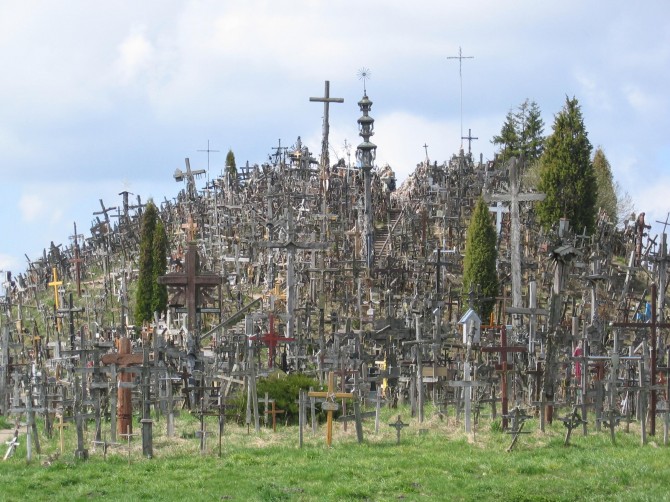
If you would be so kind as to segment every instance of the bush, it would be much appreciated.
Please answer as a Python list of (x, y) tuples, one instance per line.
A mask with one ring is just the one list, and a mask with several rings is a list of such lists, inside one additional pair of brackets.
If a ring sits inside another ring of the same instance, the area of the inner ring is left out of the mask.
[[(291, 374), (287, 375), (276, 373), (266, 378), (259, 379), (257, 383), (257, 392), (260, 406), (260, 401), (268, 392), (268, 397), (275, 400), (275, 405), (277, 409), (285, 410), (282, 420), (288, 420), (289, 423), (298, 424), (298, 405), (297, 401), (301, 389), (308, 391), (310, 387), (316, 390), (322, 389), (318, 381), (303, 374)], [(264, 410), (260, 407), (260, 413)]]

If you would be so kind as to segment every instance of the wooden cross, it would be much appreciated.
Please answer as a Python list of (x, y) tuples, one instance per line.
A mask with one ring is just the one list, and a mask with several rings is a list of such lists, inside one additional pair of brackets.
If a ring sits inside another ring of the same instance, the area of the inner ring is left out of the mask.
[(322, 169), (325, 170), (329, 168), (329, 145), (328, 141), (329, 135), (329, 103), (344, 103), (344, 98), (330, 98), (330, 82), (325, 80), (325, 89), (323, 97), (309, 97), (310, 102), (324, 102), (323, 131), (321, 161)]
[(280, 336), (274, 327), (274, 315), (269, 314), (269, 331), (262, 335), (255, 335), (249, 338), (252, 340), (257, 340), (262, 342), (268, 346), (268, 367), (273, 368), (276, 355), (276, 349), (280, 342), (281, 343), (293, 342), (297, 339), (290, 337)]
[(659, 323), (657, 317), (657, 286), (655, 283), (651, 285), (651, 312), (652, 316), (650, 322), (636, 323), (612, 323), (612, 327), (645, 328), (650, 328), (650, 375), (651, 397), (649, 404), (650, 435), (655, 435), (657, 399), (657, 392), (656, 388), (657, 380), (657, 329), (665, 329), (670, 328), (670, 323)]
[(488, 208), (490, 212), (495, 213), (496, 217), (496, 236), (500, 236), (502, 228), (502, 217), (504, 213), (508, 213), (509, 209), (503, 205), (501, 201), (497, 201), (495, 206), (489, 206)]
[[(54, 304), (56, 312), (59, 308), (59, 286), (63, 286), (63, 282), (58, 280), (57, 268), (52, 266), (52, 274), (53, 280), (47, 285), (54, 288)], [(60, 321), (57, 317), (57, 329), (59, 333), (61, 329)]]
[(500, 354), (500, 364), (498, 369), (501, 373), (501, 403), (503, 419), (502, 425), (503, 429), (506, 429), (508, 425), (506, 415), (508, 414), (507, 375), (508, 370), (511, 369), (508, 365), (508, 354), (512, 353), (527, 352), (527, 348), (519, 346), (508, 346), (507, 343), (506, 326), (500, 326), (500, 347), (482, 347), (482, 352), (492, 353), (496, 352)]
[[(474, 59), (474, 56), (463, 56), (461, 47), (459, 45), (459, 52), (458, 56), (448, 56), (447, 59), (459, 59), (459, 69), (460, 91), (460, 120), (461, 124), (460, 129), (462, 139), (463, 137), (463, 97), (462, 74), (462, 59)], [(462, 143), (461, 146), (462, 149)]]
[(189, 336), (195, 336), (196, 326), (196, 317), (198, 310), (198, 294), (201, 289), (217, 286), (220, 288), (223, 279), (218, 275), (211, 273), (199, 273), (199, 257), (197, 249), (197, 245), (193, 242), (189, 242), (185, 260), (185, 271), (172, 273), (158, 277), (158, 283), (173, 287), (183, 288), (185, 292), (187, 312), (188, 317), (187, 322), (187, 328), (189, 332)]
[(509, 192), (505, 194), (489, 194), (485, 192), (483, 195), (486, 202), (509, 202), (511, 214), (511, 241), (510, 245), (511, 249), (512, 285), (512, 305), (515, 307), (521, 307), (522, 298), (521, 295), (521, 271), (520, 238), (519, 203), (527, 201), (541, 201), (546, 198), (546, 194), (540, 193), (528, 193), (520, 192), (520, 182), (518, 177), (517, 158), (511, 158), (509, 165), (509, 169), (510, 181)]
[(74, 258), (69, 259), (70, 263), (75, 263), (75, 275), (77, 287), (78, 296), (82, 296), (81, 289), (81, 264), (83, 260), (80, 256), (80, 249), (78, 241), (79, 238), (84, 238), (84, 234), (77, 234), (76, 221), (74, 224), (74, 235), (70, 237), (74, 240)]
[(333, 414), (338, 408), (336, 401), (336, 399), (354, 399), (354, 393), (340, 392), (335, 392), (335, 386), (334, 381), (335, 377), (334, 372), (330, 371), (328, 375), (328, 384), (327, 391), (312, 391), (308, 392), (308, 397), (316, 397), (325, 398), (325, 400), (322, 404), (322, 409), (327, 410), (327, 427), (326, 444), (330, 447), (332, 443), (332, 434)]
[(192, 215), (189, 213), (188, 219), (186, 223), (181, 225), (181, 228), (187, 232), (188, 242), (194, 241), (196, 232), (198, 228), (198, 226), (193, 219)]
[(469, 129), (468, 132), (468, 136), (464, 136), (460, 139), (467, 139), (468, 141), (468, 154), (471, 154), (471, 146), (472, 140), (476, 140), (480, 139), (477, 137), (473, 137), (471, 134), (471, 129)]
[(273, 416), (272, 417), (272, 422), (273, 432), (276, 432), (276, 415), (279, 414), (284, 414), (286, 410), (276, 409), (276, 403), (274, 399), (270, 401), (271, 405), (270, 409), (265, 411), (265, 414)]
[(482, 385), (480, 382), (471, 380), (470, 369), (470, 364), (466, 362), (463, 364), (464, 380), (460, 381), (449, 382), (448, 386), (455, 387), (463, 387), (464, 391), (465, 413), (465, 427), (466, 433), (472, 433), (471, 414), (472, 388)]

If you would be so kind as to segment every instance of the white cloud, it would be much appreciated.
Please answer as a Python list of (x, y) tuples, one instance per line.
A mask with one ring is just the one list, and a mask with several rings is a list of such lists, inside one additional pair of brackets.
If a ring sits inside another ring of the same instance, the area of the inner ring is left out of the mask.
[(154, 52), (154, 47), (147, 39), (141, 28), (139, 32), (131, 34), (125, 38), (118, 48), (119, 55), (115, 65), (117, 71), (123, 84), (129, 84), (136, 80), (140, 74), (144, 72), (151, 63)]
[(31, 194), (23, 194), (19, 201), (19, 208), (22, 221), (28, 223), (34, 222), (44, 217), (47, 212), (47, 208), (44, 196), (33, 193)]

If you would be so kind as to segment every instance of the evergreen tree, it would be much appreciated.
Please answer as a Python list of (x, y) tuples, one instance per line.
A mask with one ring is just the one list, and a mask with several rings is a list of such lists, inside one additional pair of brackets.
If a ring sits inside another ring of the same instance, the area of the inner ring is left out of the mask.
[(519, 112), (517, 115), (517, 120), (520, 125), (520, 147), (521, 153), (528, 164), (531, 164), (539, 159), (543, 153), (545, 140), (543, 135), (544, 129), (544, 122), (541, 117), (541, 113), (539, 107), (535, 101), (529, 102), (527, 99), (519, 108)]
[(544, 152), (540, 160), (541, 164), (539, 190), (546, 194), (546, 199), (538, 204), (537, 208), (540, 221), (545, 228), (549, 228), (564, 217), (569, 219), (572, 227), (578, 231), (585, 227), (589, 233), (593, 231), (595, 219), (597, 188), (591, 157), (592, 147), (585, 128), (580, 107), (576, 98), (567, 98), (563, 108), (555, 117), (552, 134), (547, 138)]
[(225, 172), (232, 186), (237, 185), (238, 176), (238, 172), (237, 170), (235, 156), (232, 150), (233, 149), (229, 149), (225, 161)]
[(144, 211), (142, 216), (138, 283), (136, 292), (135, 305), (135, 320), (136, 324), (140, 324), (144, 322), (150, 322), (153, 317), (153, 311), (152, 307), (154, 290), (153, 243), (158, 217), (158, 211), (153, 201), (149, 200)]
[(497, 251), (496, 246), (496, 233), (489, 210), (483, 199), (479, 199), (472, 215), (468, 229), (464, 262), (462, 295), (465, 303), (467, 303), (470, 289), (479, 287), (479, 292), (490, 300), (482, 302), (480, 315), (483, 320), (488, 319), (493, 309), (498, 291), (498, 280), (496, 270)]
[(168, 241), (163, 222), (158, 218), (156, 225), (152, 241), (152, 279), (153, 283), (152, 300), (151, 308), (153, 312), (166, 312), (168, 299), (167, 286), (158, 283), (158, 278), (166, 273), (167, 267), (167, 263)]
[(596, 179), (597, 188), (596, 207), (605, 211), (610, 221), (616, 224), (618, 221), (618, 201), (610, 164), (605, 155), (602, 148), (598, 147), (595, 152), (592, 163), (594, 172)]
[(500, 147), (499, 154), (503, 163), (513, 157), (524, 157), (527, 165), (531, 164), (541, 156), (545, 141), (543, 134), (544, 125), (539, 107), (536, 102), (527, 99), (518, 107), (517, 112), (509, 111), (499, 135), (493, 137), (492, 143)]
[(503, 163), (510, 159), (511, 157), (518, 156), (520, 152), (519, 145), (519, 137), (517, 131), (517, 125), (516, 118), (511, 109), (507, 115), (501, 130), (500, 135), (494, 136), (492, 142), (495, 145), (500, 147), (499, 154)]

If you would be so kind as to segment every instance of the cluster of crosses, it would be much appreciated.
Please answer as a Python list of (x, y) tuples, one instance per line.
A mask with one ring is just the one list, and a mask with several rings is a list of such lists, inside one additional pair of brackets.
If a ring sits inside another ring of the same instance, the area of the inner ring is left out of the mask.
[[(472, 156), (472, 134), (467, 135), (468, 147), (441, 164), (426, 157), (399, 187), (390, 166), (375, 167), (374, 121), (367, 91), (360, 100), (359, 143), (353, 164), (350, 157), (329, 160), (329, 106), (344, 99), (331, 97), (327, 81), (324, 96), (309, 99), (323, 104), (323, 141), (319, 160), (298, 138), (290, 148), (279, 143), (263, 164), (226, 167), (210, 180), (209, 170), (177, 169), (173, 178), (184, 186), (175, 198), (157, 204), (170, 240), (170, 267), (157, 281), (170, 289), (169, 309), (147, 326), (135, 325), (129, 288), (137, 277), (143, 203), (130, 204), (129, 192), (122, 192), (120, 205), (95, 211), (88, 239), (75, 228), (69, 247), (52, 244), (22, 275), (7, 278), (0, 335), (0, 413), (27, 417), (29, 440), (39, 450), (35, 422), (42, 417), (47, 435), (70, 424), (77, 429), (77, 457), (88, 457), (83, 425), (95, 422), (93, 444), (106, 446), (132, 440), (132, 414), (141, 415), (143, 454), (152, 456), (153, 416), (166, 416), (168, 437), (174, 433), (176, 409), (186, 408), (201, 417), (201, 445), (205, 450), (205, 416), (218, 415), (220, 439), (227, 411), (226, 399), (233, 394), (247, 395), (246, 424), (260, 429), (260, 402), (275, 426), (280, 411), (269, 396), (258, 399), (257, 379), (276, 372), (309, 374), (327, 389), (299, 395), (301, 432), (311, 402), (313, 427), (316, 402), (327, 415), (327, 444), (331, 444), (334, 414), (355, 422), (359, 442), (365, 405), (375, 407), (378, 430), (380, 405), (409, 404), (411, 416), (423, 423), (425, 402), (430, 399), (443, 416), (450, 410), (471, 434), (482, 412), (499, 417), (516, 442), (526, 417), (538, 416), (542, 430), (561, 407), (571, 412), (563, 418), (569, 433), (576, 427), (614, 430), (622, 422), (639, 421), (643, 436), (656, 434), (656, 416), (663, 413), (667, 440), (668, 351), (665, 320), (668, 258), (665, 232), (658, 237), (621, 230), (600, 213), (594, 235), (579, 234), (563, 219), (551, 233), (541, 232), (532, 207), (545, 196), (522, 187), (523, 161), (485, 162)], [(477, 285), (461, 284), (468, 222), (480, 196), (490, 203), (491, 223), (498, 235), (498, 270), (501, 286), (494, 317), (482, 320)], [(400, 418), (392, 425), (399, 432), (406, 424)], [(354, 416), (346, 415), (347, 403), (354, 409)], [(206, 173), (209, 181), (197, 187)]]

